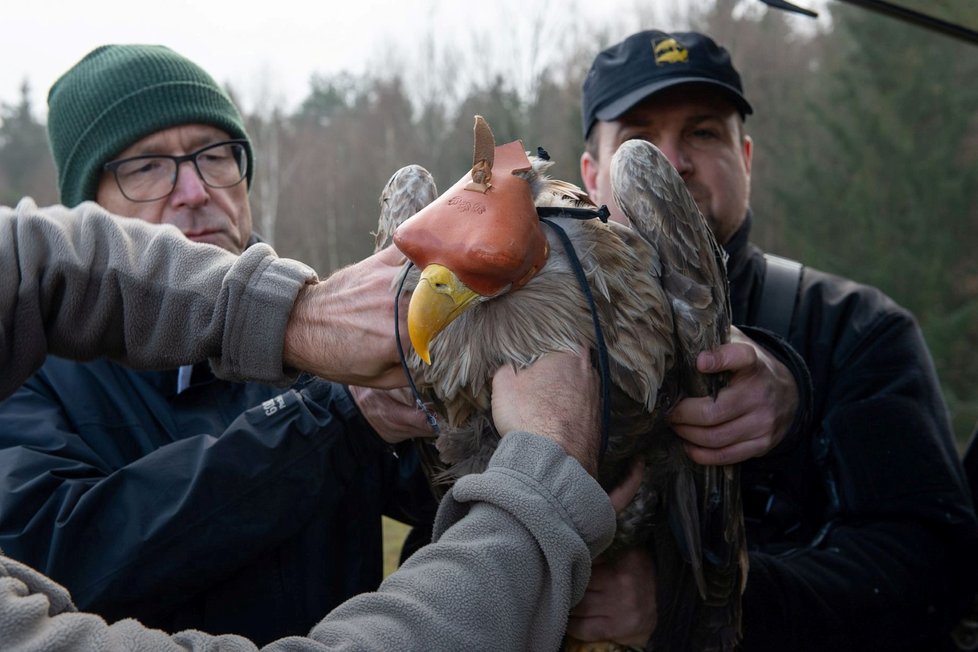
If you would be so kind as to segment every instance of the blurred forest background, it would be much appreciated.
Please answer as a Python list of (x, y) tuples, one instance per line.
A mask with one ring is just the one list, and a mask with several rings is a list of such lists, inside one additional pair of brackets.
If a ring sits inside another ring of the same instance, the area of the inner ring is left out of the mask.
[[(730, 49), (756, 113), (746, 123), (756, 145), (753, 173), (754, 240), (768, 250), (881, 288), (917, 316), (934, 357), (960, 442), (966, 441), (978, 418), (978, 47), (837, 2), (817, 5), (830, 20), (799, 22), (754, 0), (702, 0), (663, 11), (663, 2), (619, 17), (629, 32), (647, 28), (702, 30)], [(628, 32), (614, 34), (571, 20), (554, 20), (560, 5), (527, 3), (517, 30), (501, 39), (473, 33), (466, 47), (445, 47), (434, 32), (418, 34), (416, 54), (387, 53), (383, 64), (364, 76), (314, 76), (302, 106), (288, 111), (270, 97), (244, 108), (257, 153), (256, 175), (251, 194), (256, 230), (283, 255), (304, 260), (324, 275), (371, 253), (380, 190), (392, 173), (405, 164), (422, 163), (445, 189), (471, 166), (473, 114), (485, 115), (501, 144), (520, 137), (529, 150), (544, 146), (556, 162), (555, 176), (580, 184), (578, 161), (582, 145), (579, 100), (581, 82), (595, 53)], [(30, 80), (26, 80), (21, 97), (0, 98), (0, 201), (10, 206), (27, 194), (43, 205), (57, 202), (54, 170), (39, 109), (30, 104)], [(972, 1), (904, 0), (901, 4), (973, 27), (978, 26), (978, 3)]]

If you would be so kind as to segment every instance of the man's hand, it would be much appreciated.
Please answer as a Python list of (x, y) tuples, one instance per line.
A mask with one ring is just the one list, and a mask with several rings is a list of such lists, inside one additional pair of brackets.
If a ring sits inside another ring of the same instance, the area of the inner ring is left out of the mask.
[(571, 611), (567, 629), (569, 635), (581, 641), (612, 641), (624, 645), (643, 648), (652, 636), (657, 623), (656, 574), (652, 559), (646, 551), (635, 548), (625, 551), (612, 561), (599, 556), (593, 563), (590, 581), (583, 598)]
[[(298, 296), (287, 328), (283, 356), (285, 365), (341, 383), (388, 388), (405, 386), (407, 382), (400, 365), (394, 334), (394, 294), (391, 288), (406, 259), (393, 245), (360, 262), (342, 269), (321, 282), (304, 288)], [(405, 321), (408, 299), (407, 295), (401, 297), (399, 312), (401, 319), (400, 332), (405, 352), (410, 348)]]
[[(651, 559), (645, 552), (636, 549), (627, 551), (613, 563), (600, 556), (593, 562), (590, 582), (582, 599), (571, 611), (567, 631), (572, 640), (585, 642), (610, 641), (642, 648), (651, 637), (657, 622), (655, 574)], [(623, 482), (608, 494), (616, 512), (620, 512), (630, 502), (641, 485), (645, 466), (643, 461), (636, 461), (630, 473)], [(588, 649), (587, 646), (576, 646), (571, 649)]]
[(590, 473), (595, 475), (600, 444), (599, 407), (599, 380), (586, 355), (566, 353), (548, 353), (526, 369), (516, 371), (510, 366), (501, 367), (493, 377), (492, 392), (492, 412), (494, 423), (501, 434), (517, 431), (525, 431), (548, 437), (556, 441)]
[(694, 462), (706, 465), (722, 465), (735, 463), (766, 454), (781, 442), (792, 422), (799, 403), (798, 388), (792, 375), (784, 365), (737, 329), (732, 326), (730, 342), (711, 352), (701, 352), (697, 359), (697, 368), (704, 373), (731, 372), (729, 382), (719, 393), (715, 401), (709, 397), (686, 398), (678, 403), (669, 416), (673, 429), (683, 439), (686, 452)]
[(359, 386), (349, 386), (350, 391), (360, 411), (382, 439), (392, 445), (408, 439), (420, 437), (433, 437), (434, 433), (429, 425), (423, 412), (419, 410), (409, 389), (403, 388), (389, 390), (377, 389)]

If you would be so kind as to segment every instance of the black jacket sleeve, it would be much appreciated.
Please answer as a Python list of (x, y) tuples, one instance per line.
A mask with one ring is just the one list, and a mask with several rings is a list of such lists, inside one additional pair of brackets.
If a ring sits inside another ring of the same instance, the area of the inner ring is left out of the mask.
[(769, 452), (769, 456), (780, 457), (800, 444), (811, 427), (812, 418), (813, 392), (812, 382), (808, 368), (803, 358), (785, 339), (769, 330), (755, 326), (741, 325), (737, 327), (746, 335), (772, 355), (786, 367), (794, 379), (798, 394), (798, 408), (785, 436), (775, 449)]

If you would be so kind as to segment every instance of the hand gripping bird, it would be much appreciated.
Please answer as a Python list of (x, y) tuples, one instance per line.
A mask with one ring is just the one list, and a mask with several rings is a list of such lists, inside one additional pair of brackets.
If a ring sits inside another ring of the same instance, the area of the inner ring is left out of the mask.
[[(724, 379), (697, 373), (694, 360), (700, 351), (714, 349), (728, 337), (730, 316), (724, 256), (677, 172), (652, 144), (633, 140), (621, 145), (612, 162), (613, 194), (632, 227), (610, 222), (579, 187), (546, 176), (551, 163), (545, 156), (528, 157), (520, 141), (496, 147), (489, 126), (477, 115), (473, 170), (438, 198), (430, 175), (418, 165), (400, 169), (382, 192), (378, 247), (392, 239), (416, 267), (406, 267), (401, 286), (412, 292), (407, 324), (414, 351), (405, 360), (421, 400), (442, 416), (436, 444), (420, 444), (434, 484), (442, 486), (467, 473), (483, 471), (500, 438), (491, 421), (491, 378), (500, 365), (527, 366), (547, 352), (589, 350), (602, 372), (603, 402), (610, 413), (598, 476), (603, 487), (610, 490), (623, 480), (637, 458), (646, 461), (642, 488), (621, 515), (614, 543), (605, 554), (611, 556), (630, 546), (644, 546), (656, 564), (658, 619), (652, 643), (655, 650), (734, 650), (740, 634), (740, 599), (746, 576), (746, 553), (737, 467), (704, 467), (691, 462), (663, 415), (681, 397), (715, 395)], [(624, 649), (589, 645), (577, 649)]]

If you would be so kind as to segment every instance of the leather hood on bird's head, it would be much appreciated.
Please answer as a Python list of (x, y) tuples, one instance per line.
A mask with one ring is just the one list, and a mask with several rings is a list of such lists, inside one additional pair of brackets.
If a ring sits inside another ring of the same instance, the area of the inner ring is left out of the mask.
[(546, 263), (548, 244), (535, 208), (528, 181), (513, 173), (529, 170), (531, 166), (520, 140), (496, 147), (487, 124), (477, 115), (476, 120), (476, 142), (473, 169), (434, 201), (398, 227), (393, 236), (394, 244), (420, 269), (436, 263), (447, 267), (470, 289), (486, 297), (522, 286)]

